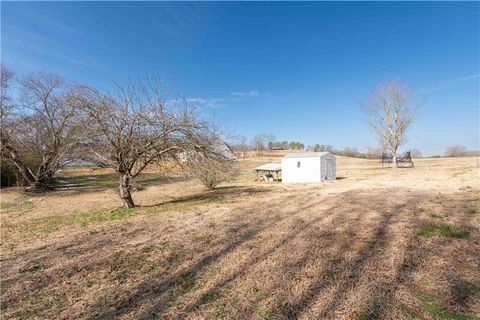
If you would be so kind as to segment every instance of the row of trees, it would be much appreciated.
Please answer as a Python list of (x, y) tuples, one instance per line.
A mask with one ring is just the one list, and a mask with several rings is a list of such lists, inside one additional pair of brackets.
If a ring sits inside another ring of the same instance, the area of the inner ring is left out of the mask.
[[(326, 144), (318, 144), (306, 146), (302, 143), (295, 141), (288, 142), (288, 141), (272, 141), (265, 143), (258, 137), (273, 137), (273, 135), (264, 135), (262, 134), (255, 137), (250, 144), (246, 143), (243, 144), (239, 143), (233, 143), (232, 146), (233, 150), (237, 152), (254, 151), (290, 150), (303, 150), (317, 152), (330, 152), (337, 155), (359, 158), (372, 159), (379, 159), (386, 150), (383, 146), (373, 147), (367, 147), (367, 151), (362, 152), (355, 148), (347, 147), (340, 149), (334, 147), (334, 146)], [(417, 149), (412, 149), (411, 151), (413, 158), (418, 158), (422, 157), (421, 151)]]
[[(110, 92), (101, 91), (93, 87), (66, 82), (60, 75), (41, 73), (36, 73), (16, 80), (13, 72), (1, 66), (1, 150), (2, 160), (14, 166), (24, 179), (29, 189), (37, 191), (51, 188), (50, 182), (53, 176), (62, 166), (82, 161), (93, 163), (105, 168), (111, 168), (118, 174), (119, 182), (118, 193), (125, 207), (135, 207), (131, 194), (131, 180), (139, 175), (151, 164), (166, 161), (177, 161), (182, 153), (189, 155), (185, 160), (188, 167), (203, 166), (207, 161), (213, 168), (221, 166), (229, 159), (215, 146), (221, 139), (209, 123), (198, 118), (194, 106), (190, 106), (187, 99), (169, 99), (167, 104), (160, 81), (153, 77), (119, 86)], [(18, 85), (14, 96), (11, 89), (14, 82)], [(35, 157), (36, 162), (28, 161)]]
[(474, 156), (478, 156), (480, 155), (480, 151), (466, 150), (468, 149), (464, 146), (460, 145), (456, 145), (448, 147), (447, 147), (444, 154), (445, 157), (463, 157)]
[(257, 134), (254, 138), (249, 141), (247, 137), (243, 136), (236, 136), (231, 144), (234, 150), (240, 152), (251, 151), (255, 151), (259, 152), (261, 151), (284, 150), (304, 150), (306, 146), (302, 143), (297, 141), (277, 141), (273, 134)]
[[(306, 146), (302, 143), (294, 141), (289, 142), (287, 141), (270, 141), (265, 144), (259, 137), (275, 137), (272, 135), (266, 135), (262, 134), (255, 137), (250, 144), (246, 143), (233, 143), (232, 146), (233, 150), (237, 152), (254, 151), (289, 150), (303, 150), (317, 152), (325, 152), (327, 151), (337, 155), (359, 158), (372, 159), (379, 159), (386, 150), (383, 146), (373, 147), (367, 147), (367, 151), (362, 152), (355, 148), (347, 147), (340, 149), (334, 147), (334, 146), (326, 144), (318, 144)], [(422, 157), (421, 151), (417, 149), (412, 149), (411, 151), (413, 158), (418, 158)]]

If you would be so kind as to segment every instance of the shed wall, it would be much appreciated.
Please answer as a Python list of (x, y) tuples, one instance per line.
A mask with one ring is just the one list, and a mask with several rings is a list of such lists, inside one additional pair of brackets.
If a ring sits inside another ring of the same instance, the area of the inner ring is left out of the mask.
[[(295, 158), (291, 158), (282, 158), (282, 182), (287, 183), (299, 183), (320, 182), (322, 181), (321, 168), (321, 157), (309, 157)], [(298, 162), (300, 162), (300, 167), (298, 167)]]
[[(282, 158), (282, 182), (287, 183), (307, 183), (320, 182), (324, 180), (336, 180), (336, 157), (330, 153), (326, 153), (320, 156), (304, 157), (297, 157), (291, 156)], [(298, 167), (298, 163), (300, 163), (300, 167)]]
[[(330, 154), (326, 154), (321, 157), (321, 180), (335, 180), (336, 178), (336, 158), (334, 155)], [(328, 170), (328, 161), (330, 161), (331, 166), (332, 166), (331, 170)]]

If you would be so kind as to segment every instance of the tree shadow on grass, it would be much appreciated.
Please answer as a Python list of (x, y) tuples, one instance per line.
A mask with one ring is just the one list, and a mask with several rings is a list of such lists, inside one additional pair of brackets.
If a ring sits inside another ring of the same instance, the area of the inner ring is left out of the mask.
[[(214, 298), (222, 299), (233, 288), (239, 294), (248, 294), (242, 286), (247, 284), (263, 270), (276, 276), (266, 286), (270, 296), (267, 305), (271, 306), (270, 314), (280, 319), (315, 318), (333, 319), (339, 316), (338, 311), (349, 310), (348, 298), (367, 288), (371, 298), (363, 305), (365, 314), (372, 319), (388, 317), (386, 309), (399, 288), (410, 281), (414, 272), (421, 267), (428, 254), (424, 247), (419, 249), (417, 228), (422, 222), (413, 213), (419, 204), (413, 201), (426, 195), (417, 193), (401, 193), (388, 190), (384, 193), (347, 192), (324, 198), (309, 196), (300, 199), (292, 198), (280, 203), (263, 200), (264, 211), (259, 214), (259, 203), (248, 203), (229, 212), (228, 219), (217, 222), (212, 241), (182, 255), (182, 248), (173, 248), (172, 255), (150, 261), (145, 245), (155, 246), (164, 245), (158, 239), (163, 233), (150, 234), (156, 229), (135, 228), (112, 238), (102, 234), (99, 238), (85, 236), (80, 240), (74, 239), (56, 248), (35, 253), (29, 261), (42, 263), (58, 259), (55, 255), (69, 255), (66, 263), (22, 274), (17, 279), (9, 279), (13, 285), (4, 288), (3, 308), (22, 308), (18, 299), (28, 296), (33, 292), (47, 294), (41, 290), (98, 272), (111, 272), (111, 277), (100, 280), (118, 282), (118, 286), (108, 285), (96, 295), (96, 301), (90, 303), (78, 317), (109, 319), (125, 317), (140, 318), (183, 318), (187, 317), (210, 318), (205, 314)], [(197, 199), (215, 199), (222, 196), (233, 198), (247, 191), (253, 194), (267, 192), (259, 188), (228, 187), (216, 191), (173, 200), (183, 203)], [(222, 300), (225, 313), (244, 319), (259, 318), (258, 309), (254, 306), (239, 306)], [(385, 278), (386, 253), (396, 239), (401, 239), (403, 244), (396, 249), (399, 258), (393, 261)], [(133, 245), (139, 232), (149, 236), (138, 246), (128, 252), (121, 250)], [(136, 268), (143, 268), (147, 262), (159, 267), (151, 273), (138, 275)], [(185, 244), (196, 243), (191, 232), (176, 234)], [(130, 277), (141, 279), (122, 287), (122, 281)], [(357, 238), (365, 242), (361, 247), (352, 249), (352, 244)], [(298, 285), (300, 280), (302, 290), (293, 295), (289, 289)], [(468, 297), (459, 297), (460, 301), (468, 301)], [(386, 199), (394, 203), (388, 207)], [(12, 291), (16, 294), (11, 297), (7, 294)]]
[(151, 205), (139, 206), (145, 208), (160, 208), (164, 206), (175, 204), (185, 204), (199, 202), (206, 203), (211, 202), (215, 202), (219, 200), (236, 199), (236, 197), (240, 196), (270, 193), (271, 190), (263, 188), (244, 186), (223, 186), (210, 191), (206, 191), (195, 193), (191, 195), (183, 196), (170, 200), (157, 203)]
[[(138, 307), (144, 302), (153, 298), (159, 301), (140, 318), (148, 318), (160, 316), (163, 314), (167, 307), (177, 299), (187, 293), (180, 289), (187, 282), (194, 283), (201, 273), (207, 268), (217, 262), (225, 256), (233, 252), (246, 243), (253, 239), (258, 234), (274, 227), (283, 221), (286, 217), (282, 219), (260, 219), (252, 226), (236, 229), (237, 231), (229, 236), (230, 240), (212, 253), (203, 257), (191, 266), (180, 270), (160, 279), (150, 278), (144, 281), (137, 286), (126, 299), (124, 299), (108, 310), (104, 310), (99, 313), (95, 311), (104, 309), (102, 305), (92, 307), (90, 312), (95, 318), (110, 319), (120, 317), (130, 312), (132, 308)], [(279, 210), (282, 205), (273, 205), (270, 210), (272, 211)], [(315, 204), (310, 204), (297, 209), (304, 210), (313, 206)]]
[[(60, 196), (67, 193), (69, 195), (73, 194), (97, 192), (101, 191), (118, 189), (118, 176), (113, 173), (108, 173), (106, 174), (66, 176), (58, 176), (54, 178), (54, 187), (56, 192), (52, 192), (49, 194), (56, 196)], [(132, 180), (132, 184), (137, 184), (143, 187), (148, 187), (156, 185), (164, 185), (185, 182), (192, 178), (181, 176), (164, 176), (152, 173), (145, 173)]]
[[(165, 313), (172, 303), (184, 296), (185, 292), (174, 289), (182, 284), (182, 279), (187, 278), (194, 282), (207, 267), (217, 262), (224, 256), (236, 250), (246, 242), (252, 240), (253, 236), (262, 231), (263, 227), (261, 229), (255, 228), (243, 236), (240, 241), (235, 241), (220, 251), (203, 259), (191, 268), (175, 274), (160, 282), (150, 280), (143, 284), (125, 301), (129, 303), (122, 303), (110, 312), (98, 314), (99, 318), (113, 318), (124, 315), (137, 305), (141, 305), (145, 301), (151, 299), (158, 300), (155, 304), (142, 314), (141, 318), (170, 317)], [(328, 218), (341, 220), (345, 214), (349, 215), (350, 211), (336, 208), (335, 217), (331, 218), (330, 214), (317, 216), (305, 223), (294, 226), (272, 246), (259, 249), (261, 252), (236, 267), (234, 272), (217, 283), (195, 301), (185, 306), (177, 315), (187, 315), (201, 307), (205, 302), (204, 296), (214, 297), (220, 295), (223, 288), (242, 277), (248, 275), (249, 271), (268, 259), (277, 252), (287, 246), (299, 237), (303, 237), (306, 233), (310, 233), (319, 246), (328, 247), (334, 244), (337, 238), (326, 230), (319, 234), (315, 234), (318, 230), (315, 225)], [(384, 216), (375, 233), (368, 242), (369, 244), (364, 251), (360, 252), (353, 264), (343, 262), (342, 253), (338, 253), (334, 259), (326, 262), (327, 270), (340, 268), (343, 277), (357, 277), (366, 261), (377, 258), (376, 252), (370, 248), (383, 245), (386, 241), (385, 236), (393, 214), (389, 213)], [(321, 277), (316, 281), (312, 282), (306, 291), (306, 295), (298, 297), (296, 304), (283, 305), (278, 311), (287, 318), (294, 319), (306, 309), (322, 289), (332, 284), (331, 279), (337, 279), (328, 277), (326, 279)], [(303, 268), (306, 262), (314, 258), (307, 251), (298, 261), (284, 261), (282, 265), (289, 265), (284, 269), (295, 268)], [(319, 203), (310, 203), (304, 206), (298, 206), (292, 215), (315, 207)], [(349, 222), (348, 228), (354, 229), (361, 219), (361, 212)], [(327, 314), (336, 307), (334, 303), (325, 310)], [(341, 285), (342, 289), (346, 289), (347, 283)], [(401, 205), (393, 210), (402, 210)], [(292, 272), (302, 272), (301, 269)], [(310, 245), (315, 246), (315, 242)]]
[[(368, 263), (382, 258), (382, 251), (388, 243), (387, 233), (397, 212), (405, 209), (407, 205), (403, 203), (383, 215), (373, 235), (368, 239), (364, 249), (359, 252), (353, 261), (345, 259), (345, 252), (339, 252), (331, 259), (324, 262), (324, 271), (304, 289), (304, 294), (294, 297), (286, 297), (276, 300), (281, 304), (274, 308), (275, 314), (281, 318), (296, 319), (309, 309), (310, 305), (320, 297), (324, 290), (334, 287), (335, 291), (329, 298), (329, 302), (315, 318), (332, 319), (336, 317), (335, 312), (341, 305), (346, 292), (354, 290), (355, 284), (364, 274), (364, 269), (368, 267)], [(369, 315), (372, 319), (379, 318), (386, 304), (398, 285), (407, 281), (415, 268), (420, 263), (421, 259), (417, 254), (415, 262), (410, 255), (415, 245), (413, 239), (415, 235), (413, 225), (404, 259), (397, 264), (394, 279), (388, 284), (386, 292), (375, 292), (373, 301), (369, 307)], [(297, 238), (299, 233), (291, 232), (274, 247), (266, 251), (262, 256), (250, 261), (240, 268), (238, 272), (215, 286), (199, 298), (195, 303), (191, 304), (183, 310), (188, 314), (198, 308), (205, 302), (201, 299), (206, 295), (211, 296), (220, 296), (221, 289), (229, 282), (233, 282), (239, 277), (248, 273), (249, 269), (263, 260), (269, 259), (271, 255), (281, 247)], [(295, 273), (303, 272), (302, 268), (315, 259), (309, 251), (302, 257), (296, 260), (284, 262), (283, 270), (291, 270)], [(335, 245), (338, 239), (334, 237), (323, 237), (319, 235), (309, 244), (313, 249), (317, 246), (327, 248)], [(359, 213), (356, 218), (351, 220), (348, 227), (354, 230), (361, 220), (361, 216)], [(307, 224), (302, 226), (301, 231), (304, 234), (315, 230), (309, 231), (314, 223), (319, 222), (314, 220)], [(339, 218), (348, 212), (343, 212), (335, 217)], [(288, 284), (278, 284), (285, 287), (288, 291)]]

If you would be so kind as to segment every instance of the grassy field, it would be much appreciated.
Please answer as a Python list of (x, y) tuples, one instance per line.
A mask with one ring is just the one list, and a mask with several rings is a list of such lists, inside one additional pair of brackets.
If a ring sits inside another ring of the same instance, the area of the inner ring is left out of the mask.
[(33, 195), (14, 188), (1, 190), (1, 312), (5, 319), (480, 319), (480, 193), (479, 158), (420, 159), (416, 161), (415, 168), (394, 170), (380, 167), (375, 161), (337, 157), (338, 180), (309, 185), (291, 185), (256, 183), (251, 168), (277, 158), (269, 153), (270, 158), (242, 160), (243, 171), (238, 180), (227, 184), (215, 191), (205, 192), (196, 181), (178, 176), (162, 177), (153, 170), (136, 180), (144, 189), (133, 194), (139, 208), (127, 210), (119, 208), (120, 202), (114, 190), (115, 178), (110, 172), (85, 168), (65, 170), (57, 180), (61, 187), (55, 192)]

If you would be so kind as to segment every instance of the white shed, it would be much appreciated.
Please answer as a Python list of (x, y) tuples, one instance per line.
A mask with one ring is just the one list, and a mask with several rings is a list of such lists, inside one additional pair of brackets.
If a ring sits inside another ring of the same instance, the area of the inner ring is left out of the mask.
[(287, 183), (305, 183), (320, 182), (324, 180), (336, 180), (336, 159), (334, 155), (328, 152), (310, 152), (306, 153), (288, 154), (282, 158), (282, 182)]

